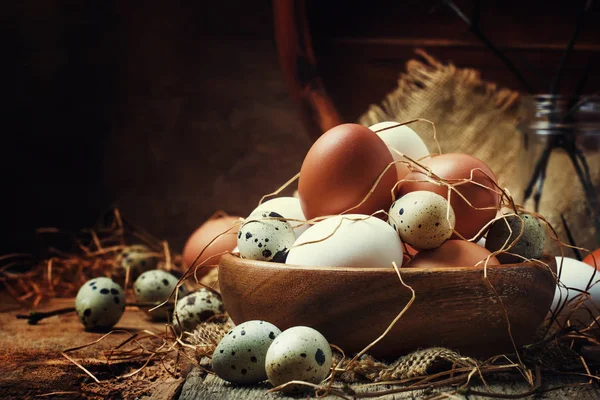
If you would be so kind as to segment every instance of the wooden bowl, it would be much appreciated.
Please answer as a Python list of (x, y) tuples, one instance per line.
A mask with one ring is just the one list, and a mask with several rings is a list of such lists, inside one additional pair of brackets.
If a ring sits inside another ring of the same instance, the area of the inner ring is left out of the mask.
[[(401, 268), (401, 275), (405, 283), (411, 286), (416, 293), (415, 301), (384, 339), (368, 352), (377, 358), (394, 358), (420, 348), (443, 346), (459, 351), (463, 355), (482, 357), (514, 352), (502, 304), (508, 314), (512, 335), (517, 346), (528, 344), (550, 309), (555, 290), (555, 280), (550, 270), (534, 263), (487, 266), (487, 276), (497, 295), (484, 278), (482, 267)], [(362, 268), (304, 267), (242, 259), (229, 253), (222, 257), (219, 266), (219, 282), (226, 309), (235, 323), (258, 319), (271, 322), (282, 330), (299, 325), (310, 326), (321, 332), (330, 342), (339, 346), (349, 355), (359, 351), (380, 336), (411, 298), (411, 291), (401, 284), (393, 268)], [(543, 260), (555, 273), (556, 265), (554, 257), (545, 254)]]

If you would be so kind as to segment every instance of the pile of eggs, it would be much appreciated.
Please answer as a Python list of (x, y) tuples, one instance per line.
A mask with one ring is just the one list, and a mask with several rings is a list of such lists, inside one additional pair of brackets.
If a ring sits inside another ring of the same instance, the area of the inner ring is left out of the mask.
[[(271, 323), (258, 320), (252, 320), (239, 324), (227, 333), (219, 343), (213, 354), (212, 360), (213, 370), (218, 376), (227, 381), (238, 384), (251, 384), (260, 382), (268, 379), (273, 386), (277, 387), (293, 380), (299, 380), (311, 383), (318, 384), (328, 376), (332, 365), (332, 352), (329, 344), (325, 337), (313, 328), (302, 326), (291, 327), (283, 332)], [(297, 386), (286, 387), (288, 391), (302, 389)]]
[[(419, 268), (509, 264), (542, 257), (546, 239), (546, 226), (534, 215), (521, 210), (517, 216), (513, 210), (501, 210), (501, 194), (495, 174), (482, 160), (467, 154), (431, 154), (421, 137), (409, 127), (395, 122), (382, 122), (368, 128), (354, 123), (339, 125), (324, 133), (312, 146), (304, 159), (299, 176), (297, 197), (281, 197), (266, 201), (248, 215), (238, 230), (236, 251), (242, 258), (301, 266), (356, 267), (389, 267), (394, 263), (398, 266)], [(596, 270), (584, 267), (577, 260), (565, 258), (565, 266), (561, 272), (561, 279), (574, 283), (573, 289), (585, 290)], [(561, 298), (571, 298), (557, 286), (555, 303)]]
[[(542, 257), (545, 240), (545, 230), (541, 222), (532, 214), (507, 212), (506, 218), (497, 218), (501, 199), (495, 175), (483, 161), (466, 154), (431, 155), (424, 142), (414, 130), (394, 122), (382, 122), (369, 128), (355, 124), (343, 124), (326, 131), (310, 148), (301, 167), (298, 185), (298, 198), (287, 197), (275, 198), (264, 202), (245, 219), (237, 234), (237, 250), (242, 258), (304, 266), (363, 267), (391, 267), (393, 263), (408, 267), (451, 266), (466, 266), (484, 263), (492, 265)], [(476, 242), (487, 233), (485, 248)], [(496, 258), (491, 255), (510, 246), (509, 252), (500, 252)]]

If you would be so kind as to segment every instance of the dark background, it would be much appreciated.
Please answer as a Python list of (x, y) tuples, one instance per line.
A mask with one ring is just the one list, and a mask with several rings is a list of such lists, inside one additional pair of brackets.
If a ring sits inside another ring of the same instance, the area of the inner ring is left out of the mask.
[[(206, 2), (194, 1), (142, 1), (14, 0), (3, 7), (3, 123), (0, 168), (3, 183), (0, 216), (0, 253), (35, 250), (35, 227), (52, 226), (74, 231), (91, 225), (114, 205), (129, 219), (172, 244), (179, 251), (189, 233), (218, 209), (245, 216), (264, 194), (275, 189), (297, 172), (310, 143), (279, 68), (273, 30), (272, 3), (266, 0)], [(496, 58), (480, 44), (461, 21), (444, 6), (430, 12), (434, 1), (344, 1), (308, 1), (308, 12), (319, 71), (328, 91), (342, 116), (351, 122), (395, 87), (397, 77), (418, 46), (444, 62), (480, 69), (484, 78), (520, 91), (519, 84)], [(482, 3), (481, 25), (486, 33), (507, 52), (539, 92), (547, 91), (566, 43), (573, 31), (580, 1), (501, 1)], [(570, 93), (588, 62), (594, 63), (586, 88), (587, 94), (600, 90), (599, 62), (600, 14), (596, 3), (588, 14), (585, 27), (565, 71), (560, 91)], [(469, 13), (474, 1), (457, 1)]]

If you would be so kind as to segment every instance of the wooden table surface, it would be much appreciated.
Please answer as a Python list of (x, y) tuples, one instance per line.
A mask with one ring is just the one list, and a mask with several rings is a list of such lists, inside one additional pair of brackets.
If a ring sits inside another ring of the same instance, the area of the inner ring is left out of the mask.
[[(0, 312), (0, 399), (42, 398), (128, 398), (155, 399), (204, 400), (213, 399), (237, 400), (246, 399), (291, 399), (306, 398), (306, 395), (293, 397), (267, 392), (270, 387), (267, 383), (246, 387), (236, 387), (212, 375), (207, 375), (200, 370), (183, 363), (179, 376), (173, 377), (166, 373), (160, 373), (160, 366), (153, 367), (155, 372), (147, 373), (145, 378), (116, 379), (114, 374), (122, 374), (139, 366), (115, 363), (110, 370), (101, 360), (99, 354), (116, 346), (127, 338), (127, 334), (114, 335), (95, 345), (70, 354), (101, 379), (101, 384), (96, 384), (81, 370), (60, 354), (63, 350), (92, 342), (103, 335), (98, 333), (84, 332), (75, 314), (52, 317), (32, 327), (23, 320), (17, 320), (14, 315), (25, 312), (7, 299), (2, 297)], [(134, 308), (129, 308), (115, 328), (133, 333), (148, 329), (158, 333), (164, 330), (164, 324), (149, 321), (144, 313)], [(523, 393), (529, 389), (523, 380), (516, 380), (512, 377), (500, 377), (488, 381), (489, 388), (479, 385), (474, 386), (473, 390), (490, 391), (505, 394)], [(574, 388), (567, 388), (547, 393), (537, 398), (558, 399), (577, 399), (588, 400), (600, 398), (600, 390), (594, 385)], [(587, 380), (561, 376), (544, 375), (542, 383), (544, 388), (552, 387)], [(402, 393), (380, 397), (387, 399), (423, 398), (434, 395), (440, 389)], [(41, 309), (51, 309), (70, 306), (74, 300), (54, 300)], [(356, 392), (390, 389), (390, 386), (363, 388), (357, 385), (351, 385)], [(460, 395), (454, 395), (450, 398), (467, 399)], [(452, 387), (441, 390), (452, 394)], [(468, 399), (484, 398), (469, 395)]]

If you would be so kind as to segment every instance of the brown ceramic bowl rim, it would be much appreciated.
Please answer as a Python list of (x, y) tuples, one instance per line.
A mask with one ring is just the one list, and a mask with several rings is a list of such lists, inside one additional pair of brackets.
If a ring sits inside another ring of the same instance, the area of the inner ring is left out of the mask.
[[(229, 253), (222, 256), (223, 261), (227, 262), (230, 259), (236, 259), (238, 263), (248, 266), (257, 267), (275, 270), (284, 270), (288, 271), (301, 270), (306, 271), (306, 270), (322, 272), (341, 273), (359, 272), (366, 273), (370, 272), (375, 273), (391, 273), (396, 274), (396, 271), (391, 264), (389, 268), (375, 267), (344, 267), (322, 266), (304, 266), (247, 259), (242, 258), (232, 253)], [(426, 272), (428, 273), (449, 272), (465, 272), (484, 271), (485, 267), (483, 264), (479, 266), (452, 266), (430, 267), (413, 267), (399, 266), (398, 269), (402, 275), (410, 274), (409, 275)], [(546, 267), (543, 263), (547, 263), (551, 270), (555, 257), (545, 252), (542, 257), (537, 261), (530, 261), (521, 263), (517, 263), (493, 265), (488, 265), (487, 269), (494, 269), (492, 270), (528, 267)]]

